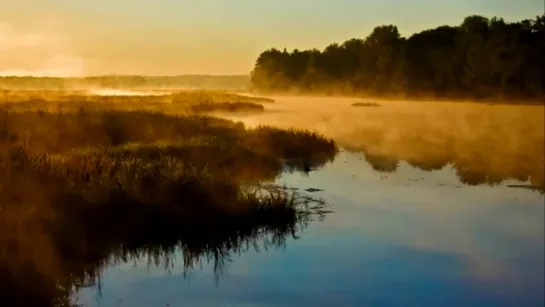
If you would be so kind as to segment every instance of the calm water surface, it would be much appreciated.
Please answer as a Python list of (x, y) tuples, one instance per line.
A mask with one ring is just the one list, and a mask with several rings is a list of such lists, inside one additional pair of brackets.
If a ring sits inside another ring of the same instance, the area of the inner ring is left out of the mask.
[[(285, 173), (277, 180), (279, 185), (295, 188), (300, 192), (326, 201), (334, 212), (326, 216), (324, 220), (312, 223), (296, 238), (291, 238), (279, 249), (252, 248), (248, 252), (231, 254), (225, 269), (218, 278), (213, 263), (202, 262), (202, 266), (185, 272), (181, 254), (165, 270), (165, 263), (150, 263), (146, 257), (136, 261), (112, 264), (103, 271), (99, 287), (87, 288), (77, 293), (73, 300), (86, 306), (382, 306), (544, 306), (544, 213), (544, 198), (542, 192), (508, 186), (515, 184), (541, 184), (541, 178), (532, 175), (532, 167), (510, 167), (514, 162), (505, 158), (520, 154), (519, 146), (505, 145), (500, 149), (485, 148), (503, 159), (502, 163), (490, 162), (496, 159), (493, 154), (486, 159), (483, 152), (473, 148), (470, 156), (456, 146), (443, 149), (422, 150), (417, 145), (410, 149), (400, 147), (401, 137), (395, 134), (403, 130), (393, 124), (382, 130), (389, 136), (381, 138), (382, 142), (365, 143), (363, 136), (354, 138), (351, 151), (341, 151), (335, 161), (307, 175), (299, 173)], [(348, 112), (347, 101), (340, 105), (338, 113), (325, 117), (327, 113), (309, 112), (296, 114), (292, 106), (280, 99), (274, 112), (255, 117), (240, 118), (248, 124), (271, 123), (280, 126), (313, 127), (347, 143), (356, 132), (341, 129), (340, 123), (359, 117), (352, 110), (350, 119), (341, 113)], [(528, 127), (516, 127), (507, 131), (502, 140), (513, 139)], [(376, 127), (377, 119), (365, 112), (381, 112), (362, 110), (359, 119), (368, 118)], [(482, 142), (484, 137), (478, 130), (471, 139)], [(435, 122), (426, 123), (440, 129), (450, 130)], [(317, 124), (309, 119), (326, 118)], [(488, 130), (497, 119), (489, 119)], [(539, 170), (541, 161), (531, 163)]]

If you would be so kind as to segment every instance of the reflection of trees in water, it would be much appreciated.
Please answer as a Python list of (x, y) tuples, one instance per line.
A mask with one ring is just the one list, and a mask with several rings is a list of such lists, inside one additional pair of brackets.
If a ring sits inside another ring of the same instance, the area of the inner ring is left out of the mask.
[(419, 158), (407, 160), (406, 161), (408, 164), (416, 168), (426, 171), (431, 171), (440, 170), (450, 164), (450, 161), (447, 160), (446, 157), (432, 157), (428, 160), (423, 160), (424, 157), (419, 157)]
[(456, 169), (456, 173), (460, 181), (461, 182), (465, 184), (470, 186), (474, 186), (483, 184), (487, 183), (487, 175), (481, 172), (477, 172), (470, 170), (468, 170)]
[(467, 185), (473, 186), (485, 184), (492, 186), (501, 184), (504, 180), (511, 179), (516, 179), (522, 181), (528, 180), (526, 178), (517, 178), (517, 174), (509, 176), (503, 177), (497, 173), (495, 173), (486, 169), (480, 169), (480, 164), (470, 164), (474, 166), (472, 167), (466, 163), (467, 164), (456, 163), (452, 166), (456, 172), (456, 174), (461, 182)]
[(376, 155), (368, 153), (365, 154), (365, 159), (371, 166), (374, 170), (381, 172), (395, 172), (397, 169), (399, 162), (397, 159), (385, 156)]
[[(332, 132), (342, 147), (369, 155), (387, 157), (391, 159), (403, 161), (422, 170), (436, 170), (452, 166), (459, 175), (461, 180), (468, 183), (489, 183), (494, 184), (507, 179), (515, 179), (521, 181), (529, 181), (534, 185), (545, 185), (545, 136), (543, 125), (545, 119), (543, 107), (523, 107), (444, 103), (432, 107), (427, 103), (412, 103), (412, 107), (391, 104), (371, 112), (361, 112), (353, 115), (345, 115), (347, 126)], [(374, 157), (367, 160), (380, 171), (382, 163), (374, 162), (381, 160)], [(361, 121), (357, 116), (365, 117)]]
[[(350, 151), (355, 152), (363, 151), (366, 160), (375, 171), (382, 172), (396, 172), (400, 159), (414, 167), (424, 171), (431, 171), (440, 170), (446, 167), (452, 167), (461, 183), (468, 185), (479, 185), (486, 184), (491, 186), (501, 184), (504, 180), (513, 179), (523, 182), (530, 181), (533, 187), (541, 186), (543, 190), (544, 180), (543, 175), (539, 176), (535, 169), (529, 170), (524, 166), (519, 168), (511, 165), (512, 161), (508, 161), (503, 165), (496, 165), (497, 169), (493, 167), (481, 158), (476, 157), (472, 160), (468, 159), (458, 159), (447, 156), (430, 156), (429, 159), (424, 155), (417, 158), (411, 157), (404, 159), (398, 156), (389, 156), (366, 152), (365, 148), (359, 150), (351, 147)], [(523, 161), (523, 163), (528, 163), (528, 161)]]

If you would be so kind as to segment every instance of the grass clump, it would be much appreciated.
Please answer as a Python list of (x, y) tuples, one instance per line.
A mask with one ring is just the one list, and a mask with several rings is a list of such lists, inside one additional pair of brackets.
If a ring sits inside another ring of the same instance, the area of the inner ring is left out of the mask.
[(189, 107), (189, 110), (196, 113), (224, 112), (260, 112), (264, 111), (264, 107), (259, 104), (248, 102), (224, 102), (220, 103), (204, 103), (194, 104)]
[(379, 107), (380, 105), (380, 104), (372, 102), (356, 102), (351, 105), (353, 107)]

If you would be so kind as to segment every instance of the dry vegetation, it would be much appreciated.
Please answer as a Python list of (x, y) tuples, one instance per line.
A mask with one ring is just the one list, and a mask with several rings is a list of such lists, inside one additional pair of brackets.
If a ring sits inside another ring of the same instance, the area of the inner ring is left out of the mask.
[(376, 107), (381, 106), (377, 103), (371, 102), (357, 102), (350, 105), (353, 107)]
[[(102, 97), (56, 93), (30, 95), (26, 93), (4, 92), (0, 109), (0, 229), (0, 301), (3, 306), (36, 306), (69, 305), (74, 288), (92, 282), (101, 267), (116, 259), (140, 257), (151, 250), (155, 256), (168, 260), (177, 248), (183, 249), (185, 268), (190, 268), (204, 257), (213, 257), (219, 272), (228, 252), (239, 251), (264, 236), (270, 237), (274, 246), (282, 245), (287, 235), (296, 235), (297, 229), (316, 216), (324, 213), (322, 206), (301, 206), (302, 200), (287, 190), (266, 190), (261, 184), (276, 177), (285, 163), (295, 169), (307, 171), (331, 161), (337, 152), (334, 142), (310, 132), (262, 127), (247, 129), (242, 124), (207, 116), (185, 114), (185, 105), (228, 103), (243, 96), (225, 94), (187, 93), (156, 97)], [(155, 104), (171, 105), (172, 114), (177, 110), (180, 115), (168, 115), (149, 107)], [(198, 96), (197, 102), (188, 102)]]
[(90, 95), (94, 91), (64, 91), (50, 90), (34, 91), (30, 90), (24, 91), (18, 91), (0, 90), (0, 103), (4, 109), (22, 109), (26, 111), (33, 110), (40, 110), (54, 112), (71, 112), (83, 108), (90, 110), (120, 110), (124, 111), (135, 110), (159, 112), (169, 114), (227, 112), (263, 112), (263, 103), (275, 103), (272, 99), (261, 97), (254, 97), (208, 90), (183, 91), (158, 95), (150, 90), (149, 95), (137, 95), (133, 96), (115, 95), (106, 96)]

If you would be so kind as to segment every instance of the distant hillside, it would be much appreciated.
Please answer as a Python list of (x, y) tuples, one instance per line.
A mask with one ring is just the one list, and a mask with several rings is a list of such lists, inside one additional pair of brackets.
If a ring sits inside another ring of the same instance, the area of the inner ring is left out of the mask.
[(235, 90), (243, 90), (248, 87), (250, 80), (250, 75), (215, 76), (209, 75), (182, 75), (178, 76), (95, 76), (79, 78), (41, 77), (0, 77), (0, 89), (24, 90), (33, 89), (71, 89), (95, 87), (120, 88), (136, 88), (134, 89), (155, 88), (175, 89), (188, 88), (226, 89)]

